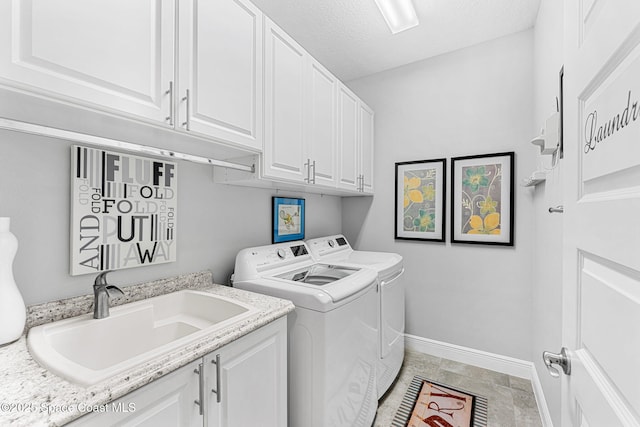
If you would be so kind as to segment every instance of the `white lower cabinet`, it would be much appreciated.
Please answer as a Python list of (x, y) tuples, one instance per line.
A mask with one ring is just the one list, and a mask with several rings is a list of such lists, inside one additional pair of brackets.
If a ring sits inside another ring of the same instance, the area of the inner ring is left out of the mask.
[(240, 339), (212, 353), (204, 358), (206, 377), (206, 388), (208, 403), (205, 412), (205, 425), (212, 427), (240, 427), (251, 426), (272, 427), (287, 427), (287, 359), (286, 318), (281, 318), (276, 325), (271, 324), (251, 334), (251, 340)]
[(119, 425), (153, 427), (243, 427), (250, 426), (273, 427), (287, 427), (287, 325), (286, 316), (275, 321), (149, 384), (110, 403), (97, 408), (94, 412), (69, 424), (74, 427)]
[(118, 425), (149, 427), (173, 427), (177, 426), (192, 427), (202, 426), (203, 419), (194, 400), (198, 398), (199, 388), (199, 378), (196, 372), (202, 360), (199, 359), (135, 391), (107, 404), (96, 407), (83, 407), (82, 401), (77, 408), (84, 412), (92, 409), (91, 413), (68, 425), (74, 427), (104, 427)]

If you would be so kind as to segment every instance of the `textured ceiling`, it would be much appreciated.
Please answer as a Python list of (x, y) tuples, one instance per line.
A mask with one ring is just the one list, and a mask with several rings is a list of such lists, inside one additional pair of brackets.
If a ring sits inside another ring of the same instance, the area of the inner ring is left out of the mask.
[(374, 0), (251, 0), (317, 59), (343, 81), (354, 79), (483, 42), (530, 28), (534, 26), (540, 0), (413, 0), (421, 25), (395, 35), (391, 34), (376, 5)]

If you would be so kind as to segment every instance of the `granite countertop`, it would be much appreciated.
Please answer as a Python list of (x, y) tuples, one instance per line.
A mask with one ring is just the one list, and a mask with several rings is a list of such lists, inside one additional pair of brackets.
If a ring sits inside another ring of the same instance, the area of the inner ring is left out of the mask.
[[(172, 352), (160, 356), (148, 362), (93, 386), (85, 388), (62, 379), (39, 365), (31, 356), (27, 348), (26, 333), (18, 341), (0, 348), (0, 425), (23, 426), (60, 426), (88, 413), (94, 408), (104, 405), (237, 339), (293, 311), (294, 307), (290, 301), (215, 284), (209, 271), (124, 288), (126, 297), (114, 300), (113, 305), (119, 305), (183, 289), (195, 289), (245, 302), (259, 309), (254, 315), (228, 326)], [(49, 322), (90, 312), (93, 295), (87, 295), (29, 307), (26, 329)]]

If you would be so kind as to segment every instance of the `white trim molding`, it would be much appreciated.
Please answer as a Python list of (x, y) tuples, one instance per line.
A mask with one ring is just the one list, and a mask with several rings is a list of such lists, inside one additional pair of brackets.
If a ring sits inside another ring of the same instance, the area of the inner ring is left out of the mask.
[(408, 349), (459, 362), (530, 380), (544, 427), (553, 427), (552, 421), (537, 372), (533, 362), (519, 359), (475, 349), (412, 335), (405, 333), (405, 345)]
[(531, 381), (535, 396), (537, 405), (540, 413), (543, 427), (553, 427), (553, 424), (550, 412), (546, 402), (547, 402), (543, 392), (543, 388), (536, 369), (535, 364), (532, 363), (531, 377)]

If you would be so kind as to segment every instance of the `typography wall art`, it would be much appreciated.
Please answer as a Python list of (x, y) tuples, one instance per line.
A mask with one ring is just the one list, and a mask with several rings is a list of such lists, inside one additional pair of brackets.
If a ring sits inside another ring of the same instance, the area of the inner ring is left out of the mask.
[(176, 261), (177, 195), (178, 172), (176, 163), (75, 145), (72, 147), (71, 208), (71, 238), (70, 275), (78, 275), (171, 262)]

